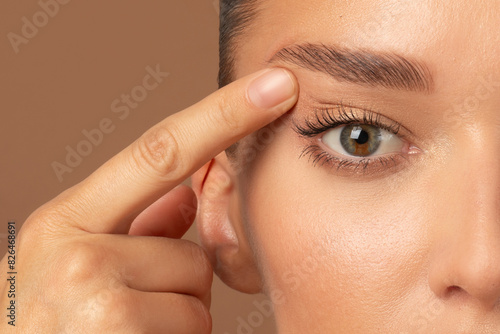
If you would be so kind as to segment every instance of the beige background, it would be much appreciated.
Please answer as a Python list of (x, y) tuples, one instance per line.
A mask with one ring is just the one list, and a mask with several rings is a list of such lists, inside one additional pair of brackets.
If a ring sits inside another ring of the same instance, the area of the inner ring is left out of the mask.
[[(0, 124), (1, 141), (0, 190), (0, 247), (2, 256), (6, 249), (6, 225), (9, 220), (15, 220), (19, 228), (30, 212), (66, 188), (78, 182), (137, 137), (148, 128), (165, 117), (190, 105), (216, 89), (216, 78), (218, 67), (218, 3), (210, 0), (156, 1), (152, 0), (134, 1), (67, 0), (45, 23), (40, 2), (31, 0), (5, 0), (0, 3), (0, 98), (2, 120)], [(274, 333), (271, 317), (258, 312), (254, 302), (262, 300), (262, 296), (246, 296), (228, 289), (216, 279), (214, 283), (212, 310), (215, 333)], [(72, 172), (63, 174), (62, 181), (58, 179), (51, 165), (55, 161), (65, 164), (66, 145), (75, 149), (80, 141), (85, 139), (82, 131), (96, 129), (103, 118), (109, 118), (115, 127)], [(111, 102), (141, 84), (148, 65), (155, 69), (157, 64), (170, 75), (122, 120), (111, 109)], [(9, 39), (9, 32), (22, 36), (23, 18), (40, 26), (37, 31), (23, 31), (31, 34), (16, 51)], [(244, 330), (239, 327), (238, 318), (248, 320), (255, 325)], [(186, 237), (196, 241), (196, 235), (192, 229)], [(261, 318), (265, 319), (263, 326), (258, 323)], [(55, 0), (41, 0), (49, 4)], [(29, 319), (17, 319), (20, 323)]]

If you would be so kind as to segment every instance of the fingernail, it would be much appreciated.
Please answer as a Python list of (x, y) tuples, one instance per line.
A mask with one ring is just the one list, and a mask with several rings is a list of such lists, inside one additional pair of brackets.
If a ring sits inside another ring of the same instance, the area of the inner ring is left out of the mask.
[(263, 109), (270, 109), (277, 106), (293, 97), (295, 92), (294, 82), (286, 70), (277, 68), (270, 71), (266, 72), (257, 78), (249, 85), (248, 92), (248, 96), (251, 102), (256, 106)]

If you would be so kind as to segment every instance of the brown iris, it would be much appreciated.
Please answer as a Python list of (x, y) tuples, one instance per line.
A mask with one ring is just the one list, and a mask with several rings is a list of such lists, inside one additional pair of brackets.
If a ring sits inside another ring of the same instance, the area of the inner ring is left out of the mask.
[(352, 124), (344, 127), (340, 135), (340, 142), (345, 151), (354, 156), (366, 157), (376, 152), (381, 143), (381, 130), (374, 126), (363, 124)]

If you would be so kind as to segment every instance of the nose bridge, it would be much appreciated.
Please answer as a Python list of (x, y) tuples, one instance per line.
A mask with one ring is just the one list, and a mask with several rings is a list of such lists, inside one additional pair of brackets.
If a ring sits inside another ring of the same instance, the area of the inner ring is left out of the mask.
[(492, 159), (488, 158), (473, 163), (472, 169), (464, 181), (467, 185), (463, 206), (464, 210), (459, 211), (461, 215), (457, 220), (457, 231), (461, 231), (457, 237), (456, 263), (457, 265), (454, 284), (475, 297), (486, 301), (500, 298), (500, 221), (499, 190), (498, 163), (493, 163)]
[(478, 301), (485, 307), (490, 308), (500, 304), (500, 155), (495, 152), (500, 152), (500, 141), (491, 123), (480, 129), (469, 129), (458, 149), (454, 163), (455, 167), (451, 167), (446, 182), (454, 182), (448, 189), (449, 201), (448, 212), (445, 216), (444, 231), (440, 241), (442, 245), (435, 265), (431, 271), (430, 283), (435, 293), (441, 296), (447, 296), (458, 293), (469, 296), (473, 300)]
[[(469, 192), (470, 204), (472, 210), (476, 216), (475, 220), (479, 227), (495, 226), (499, 229), (500, 197), (500, 123), (491, 120), (484, 120), (480, 125), (469, 128), (468, 134), (464, 139), (470, 143), (464, 143), (460, 146), (464, 147), (462, 159), (469, 162), (463, 165), (463, 180), (467, 185), (466, 191)], [(482, 231), (481, 227), (478, 231)]]

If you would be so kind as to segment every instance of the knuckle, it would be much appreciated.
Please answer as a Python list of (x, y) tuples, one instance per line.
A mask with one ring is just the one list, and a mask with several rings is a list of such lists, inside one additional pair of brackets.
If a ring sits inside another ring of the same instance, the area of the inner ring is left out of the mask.
[(80, 309), (80, 316), (85, 318), (90, 327), (88, 332), (123, 333), (143, 333), (139, 329), (137, 315), (134, 311), (134, 305), (138, 304), (133, 301), (129, 293), (112, 293), (105, 289), (102, 289), (85, 300)]
[(73, 220), (74, 210), (67, 202), (57, 202), (51, 201), (41, 206), (29, 215), (22, 227), (19, 237), (19, 242), (30, 244), (52, 239), (54, 237), (64, 235), (66, 231), (61, 224), (69, 222)]
[(229, 96), (227, 96), (227, 93), (222, 92), (217, 98), (216, 103), (217, 108), (206, 114), (210, 117), (210, 121), (217, 126), (223, 125), (236, 131), (240, 130), (242, 126), (242, 119), (236, 111), (240, 108), (235, 107)]
[(132, 154), (133, 159), (138, 168), (142, 169), (146, 168), (154, 171), (160, 174), (160, 175), (171, 174), (178, 170), (181, 162), (181, 155), (179, 151), (179, 146), (172, 129), (166, 126), (158, 126), (148, 131), (148, 132), (138, 139)]
[(45, 204), (40, 207), (36, 210), (28, 217), (27, 222), (30, 222), (32, 224), (45, 225), (53, 223), (58, 221), (65, 220), (69, 219), (74, 210), (69, 204), (63, 201), (61, 202), (52, 201)]
[(69, 189), (68, 189), (57, 197), (39, 207), (30, 215), (26, 221), (27, 225), (32, 229), (47, 236), (64, 235), (65, 233), (64, 227), (68, 227), (73, 222), (78, 219), (81, 215), (82, 208), (90, 207), (88, 201), (82, 196), (71, 196), (65, 195)]
[(60, 257), (59, 270), (59, 277), (67, 284), (75, 285), (79, 283), (86, 282), (95, 278), (98, 272), (100, 276), (104, 274), (104, 268), (108, 258), (108, 252), (96, 245), (92, 245), (88, 243), (80, 241), (72, 244), (65, 249), (65, 254)]
[(26, 223), (30, 223), (41, 222), (43, 223), (52, 221), (59, 218), (60, 214), (59, 210), (51, 206), (47, 203), (38, 208), (34, 211), (33, 211), (26, 221)]
[(135, 319), (136, 314), (134, 314), (131, 298), (128, 294), (118, 293), (108, 293), (105, 291), (100, 291), (103, 295), (107, 293), (109, 295), (103, 300), (99, 301), (100, 296), (99, 295), (95, 298), (100, 304), (98, 308), (96, 308), (96, 315), (95, 323), (101, 323), (103, 327), (113, 331), (125, 328), (132, 325), (132, 319)]

